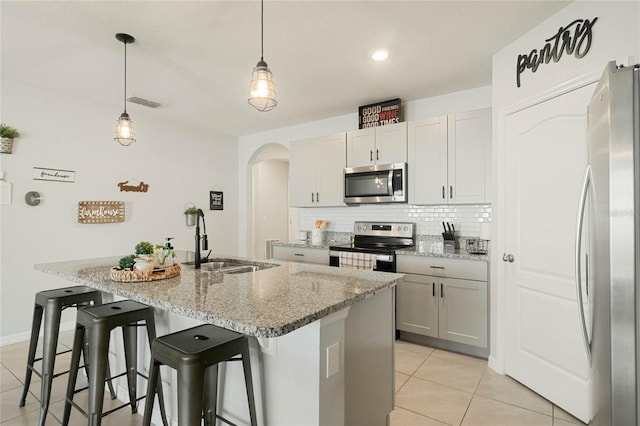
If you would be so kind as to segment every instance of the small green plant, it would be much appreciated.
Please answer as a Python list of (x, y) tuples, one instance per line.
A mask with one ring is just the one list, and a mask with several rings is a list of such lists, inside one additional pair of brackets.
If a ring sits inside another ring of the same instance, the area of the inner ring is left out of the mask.
[(149, 255), (153, 254), (154, 250), (154, 249), (153, 245), (149, 242), (145, 241), (140, 241), (135, 247), (135, 253), (138, 255)]
[(3, 123), (1, 124), (0, 125), (0, 137), (12, 139), (20, 137), (20, 134), (18, 130), (12, 127), (8, 126)]
[(197, 214), (197, 207), (193, 206), (194, 207), (189, 207), (185, 210), (184, 214)]
[(119, 267), (122, 269), (132, 269), (132, 268), (135, 263), (135, 261), (136, 255), (129, 255), (122, 257), (119, 261)]

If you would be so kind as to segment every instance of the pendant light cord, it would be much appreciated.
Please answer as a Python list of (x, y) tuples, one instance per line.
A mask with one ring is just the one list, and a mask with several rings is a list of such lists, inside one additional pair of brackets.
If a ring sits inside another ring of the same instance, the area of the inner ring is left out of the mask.
[(264, 17), (264, 0), (261, 0), (261, 61), (263, 61), (264, 40), (264, 23), (263, 25)]
[(124, 41), (124, 93), (124, 112), (126, 115), (126, 104), (127, 84), (127, 47), (126, 49), (127, 43), (128, 42)]

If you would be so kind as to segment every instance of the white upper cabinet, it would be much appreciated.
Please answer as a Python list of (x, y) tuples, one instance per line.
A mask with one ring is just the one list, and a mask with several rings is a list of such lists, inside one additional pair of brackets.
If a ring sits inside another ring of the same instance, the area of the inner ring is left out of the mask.
[(345, 132), (337, 134), (298, 141), (290, 142), (290, 174), (289, 178), (290, 192), (290, 206), (295, 207), (315, 207), (344, 206), (344, 195), (343, 187), (344, 183), (343, 172), (345, 165)]
[(490, 188), (491, 154), (491, 109), (484, 109), (475, 111), (453, 114), (408, 123), (408, 172), (409, 202), (413, 204), (466, 204), (490, 202), (489, 192)]
[(379, 164), (402, 163), (407, 162), (407, 122), (375, 127), (367, 128), (347, 133), (347, 167), (355, 167)]

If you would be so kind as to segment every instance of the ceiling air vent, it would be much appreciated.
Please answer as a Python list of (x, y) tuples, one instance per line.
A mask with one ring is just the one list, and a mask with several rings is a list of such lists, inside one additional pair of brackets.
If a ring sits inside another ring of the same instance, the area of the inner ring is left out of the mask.
[(128, 98), (127, 96), (127, 101), (132, 103), (137, 104), (154, 109), (159, 107), (162, 106), (161, 104), (156, 102), (141, 98), (133, 96), (129, 96)]

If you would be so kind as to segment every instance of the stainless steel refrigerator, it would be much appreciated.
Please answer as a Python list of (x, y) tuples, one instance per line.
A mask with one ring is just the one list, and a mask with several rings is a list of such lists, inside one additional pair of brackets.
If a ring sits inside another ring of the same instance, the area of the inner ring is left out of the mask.
[(576, 276), (578, 301), (586, 350), (592, 364), (594, 426), (627, 426), (640, 424), (640, 296), (640, 223), (639, 219), (640, 183), (640, 65), (624, 67), (609, 62), (596, 88), (588, 108), (588, 164), (581, 194), (576, 247)]

